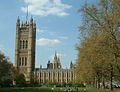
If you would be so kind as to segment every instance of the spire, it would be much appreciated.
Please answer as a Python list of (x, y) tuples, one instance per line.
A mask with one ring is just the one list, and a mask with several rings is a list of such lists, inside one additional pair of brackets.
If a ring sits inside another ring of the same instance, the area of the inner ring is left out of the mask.
[(33, 17), (31, 16), (30, 22), (33, 23)]
[(55, 50), (55, 55), (57, 58), (57, 52)]
[(54, 61), (55, 60), (57, 60), (57, 52), (55, 51)]
[(48, 64), (50, 64), (50, 60), (48, 60)]
[(20, 19), (18, 15), (17, 21), (17, 25), (20, 25)]
[(19, 16), (18, 16), (17, 20), (19, 23), (20, 19)]
[(72, 63), (73, 65), (72, 60), (70, 64), (72, 65)]
[(70, 67), (71, 70), (73, 68), (73, 64), (71, 60)]
[(28, 6), (27, 4), (26, 16), (26, 21), (28, 21)]

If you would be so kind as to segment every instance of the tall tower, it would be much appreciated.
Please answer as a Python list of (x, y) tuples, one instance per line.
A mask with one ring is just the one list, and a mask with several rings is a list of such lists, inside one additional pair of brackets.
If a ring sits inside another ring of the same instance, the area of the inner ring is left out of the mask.
[(28, 21), (27, 19), (24, 23), (22, 22), (21, 24), (19, 17), (18, 18), (16, 24), (16, 35), (15, 50), (15, 55), (14, 66), (19, 69), (20, 73), (23, 73), (25, 75), (26, 81), (28, 81), (29, 83), (31, 76), (31, 74), (35, 67), (35, 54), (36, 38), (36, 24), (31, 16), (31, 19)]

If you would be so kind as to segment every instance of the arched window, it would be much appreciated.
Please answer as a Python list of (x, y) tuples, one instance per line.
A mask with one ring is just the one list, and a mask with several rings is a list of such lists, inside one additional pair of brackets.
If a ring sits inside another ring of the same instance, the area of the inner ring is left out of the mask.
[(24, 57), (22, 57), (22, 67), (24, 64)]
[(22, 49), (22, 41), (20, 39), (20, 49)]
[(25, 46), (25, 41), (23, 39), (23, 50)]
[(25, 57), (25, 67), (27, 64), (27, 57)]
[(26, 39), (26, 48), (28, 48), (28, 41)]
[(21, 58), (19, 58), (19, 66), (21, 66)]

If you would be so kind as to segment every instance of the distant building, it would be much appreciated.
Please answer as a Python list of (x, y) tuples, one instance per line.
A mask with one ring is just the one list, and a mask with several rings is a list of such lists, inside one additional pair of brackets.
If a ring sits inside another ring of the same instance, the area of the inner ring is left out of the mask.
[(67, 83), (72, 82), (76, 79), (75, 78), (74, 66), (71, 61), (70, 66), (70, 68), (68, 69), (63, 69), (61, 64), (60, 59), (57, 55), (56, 51), (54, 57), (53, 62), (48, 61), (47, 68), (42, 68), (42, 66), (39, 67), (41, 68), (35, 68), (35, 56), (36, 40), (36, 23), (34, 21), (32, 17), (31, 17), (30, 21), (26, 20), (25, 22), (21, 22), (19, 18), (19, 16), (16, 23), (16, 35), (15, 50), (15, 54), (14, 65), (20, 72), (21, 73), (25, 75), (26, 81), (30, 82), (30, 81), (33, 75), (39, 82), (40, 83), (54, 82), (61, 83)]
[(60, 62), (60, 58), (58, 57), (56, 53), (55, 54), (52, 64), (50, 61), (48, 61), (47, 68), (36, 68), (34, 72), (34, 74), (35, 74), (37, 79), (39, 82), (40, 83), (50, 83), (48, 82), (55, 83), (53, 82), (57, 83), (61, 83), (59, 84), (66, 83), (70, 83), (74, 82), (75, 78), (74, 66), (71, 61), (70, 66), (70, 68), (68, 69), (63, 69)]

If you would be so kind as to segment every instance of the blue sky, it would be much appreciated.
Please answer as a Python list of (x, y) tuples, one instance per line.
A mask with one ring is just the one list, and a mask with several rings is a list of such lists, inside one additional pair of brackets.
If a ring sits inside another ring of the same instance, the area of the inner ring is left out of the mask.
[(1, 0), (0, 7), (0, 49), (4, 54), (10, 58), (11, 62), (14, 62), (14, 54), (15, 44), (16, 20), (18, 16), (19, 16), (22, 21), (25, 21), (26, 17), (26, 7), (28, 4), (29, 14), (29, 19), (32, 15), (37, 25), (37, 36), (36, 54), (36, 67), (38, 67), (41, 65), (44, 67), (46, 67), (47, 61), (50, 60), (51, 60), (52, 63), (52, 58), (54, 55), (55, 51), (57, 51), (59, 56), (60, 56), (61, 62), (64, 68), (69, 67), (69, 63), (72, 61), (75, 62), (77, 54), (77, 52), (75, 49), (76, 44), (79, 42), (79, 38), (78, 40), (79, 34), (78, 29), (81, 22), (81, 17), (79, 13), (77, 12), (79, 8), (83, 5), (84, 1), (85, 0)]

